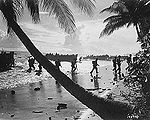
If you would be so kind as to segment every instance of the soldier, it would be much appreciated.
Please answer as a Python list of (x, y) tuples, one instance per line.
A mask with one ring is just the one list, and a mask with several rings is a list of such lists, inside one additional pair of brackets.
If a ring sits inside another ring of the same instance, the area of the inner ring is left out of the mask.
[(96, 72), (97, 73), (98, 73), (98, 69), (97, 66), (99, 66), (97, 62), (98, 61), (97, 57), (95, 61), (92, 61), (93, 67), (90, 73), (91, 75), (93, 72), (95, 68)]
[(118, 69), (117, 69), (119, 76), (120, 79), (121, 75), (121, 56), (119, 55), (117, 59), (117, 63)]
[(28, 64), (29, 62), (29, 70), (32, 70), (32, 67), (35, 71), (35, 66), (34, 65), (35, 59), (33, 57), (29, 57)]
[(55, 62), (55, 65), (58, 70), (60, 70), (59, 66), (60, 67), (61, 66), (62, 67), (59, 59), (58, 58)]
[(116, 73), (117, 72), (116, 67), (117, 69), (117, 64), (116, 66), (117, 62), (117, 58), (116, 55), (112, 61), (113, 63), (113, 71)]
[(129, 66), (132, 62), (132, 55), (130, 54), (127, 58), (127, 63)]
[(74, 72), (77, 68), (77, 63), (75, 58), (71, 63), (71, 69), (72, 67), (71, 72)]

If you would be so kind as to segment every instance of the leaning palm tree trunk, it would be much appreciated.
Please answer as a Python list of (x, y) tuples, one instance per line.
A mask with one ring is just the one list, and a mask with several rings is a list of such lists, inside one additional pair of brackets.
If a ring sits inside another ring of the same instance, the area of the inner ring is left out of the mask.
[(28, 37), (23, 31), (20, 27), (14, 20), (9, 18), (9, 17), (5, 11), (6, 11), (5, 9), (1, 9), (2, 12), (4, 16), (7, 20), (9, 25), (25, 46), (30, 53), (47, 71), (49, 73), (70, 93), (81, 102), (89, 108), (91, 109), (101, 117), (107, 120), (120, 119), (126, 119), (127, 115), (131, 113), (132, 111), (132, 107), (126, 104), (121, 103), (119, 102), (113, 101), (98, 97), (87, 91), (83, 88), (77, 84), (75, 83), (68, 77), (63, 73), (61, 71), (57, 70), (55, 66), (37, 49)]

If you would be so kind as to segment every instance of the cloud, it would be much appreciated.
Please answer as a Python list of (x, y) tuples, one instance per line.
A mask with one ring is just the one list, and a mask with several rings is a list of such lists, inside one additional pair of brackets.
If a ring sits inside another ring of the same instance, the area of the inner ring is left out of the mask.
[(84, 25), (84, 27), (85, 28), (81, 29), (80, 40), (81, 45), (82, 44), (83, 52), (87, 54), (114, 54), (112, 55), (121, 54), (131, 53), (138, 52), (140, 49), (140, 45), (136, 42), (136, 38), (137, 39), (135, 30), (133, 27), (127, 28), (129, 29), (124, 28), (114, 31), (114, 33), (113, 34), (109, 36), (105, 36), (99, 39), (99, 35), (102, 30), (105, 26), (103, 23), (104, 22), (100, 19), (98, 20), (93, 20), (78, 22), (78, 24), (79, 26)]
[(13, 35), (6, 35), (1, 38), (0, 44), (0, 48), (9, 49), (13, 49), (14, 50), (19, 49), (23, 49), (23, 45), (16, 35), (12, 34)]
[(79, 38), (81, 33), (81, 29), (85, 28), (84, 27), (84, 25), (80, 26), (79, 26), (74, 33), (70, 34), (65, 36), (65, 39), (64, 46), (68, 47), (66, 46), (70, 46), (74, 47), (79, 46), (81, 45), (80, 40)]

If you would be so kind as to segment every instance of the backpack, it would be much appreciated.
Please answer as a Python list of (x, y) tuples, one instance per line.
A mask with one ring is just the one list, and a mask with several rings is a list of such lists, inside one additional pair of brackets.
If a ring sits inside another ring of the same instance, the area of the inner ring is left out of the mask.
[(97, 66), (97, 65), (96, 61), (92, 61), (93, 66)]

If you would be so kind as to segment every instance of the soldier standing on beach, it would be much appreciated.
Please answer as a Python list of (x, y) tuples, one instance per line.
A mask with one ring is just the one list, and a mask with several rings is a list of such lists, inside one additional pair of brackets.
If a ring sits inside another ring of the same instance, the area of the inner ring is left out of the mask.
[(39, 66), (39, 72), (42, 72), (42, 67), (40, 63), (39, 62), (38, 68)]
[(121, 56), (119, 55), (117, 59), (117, 63), (118, 69), (117, 69), (119, 76), (120, 79), (121, 75)]
[(93, 72), (95, 68), (96, 72), (97, 73), (98, 73), (98, 69), (97, 66), (99, 66), (97, 62), (98, 60), (98, 59), (97, 57), (95, 61), (92, 61), (93, 67), (90, 73), (91, 75)]
[(33, 57), (29, 57), (28, 61), (29, 65), (29, 70), (32, 70), (32, 68), (35, 69), (35, 68), (34, 64), (35, 60)]
[(117, 59), (116, 55), (112, 61), (113, 63), (113, 70), (116, 74), (117, 70), (117, 68), (116, 70), (117, 66), (116, 63), (117, 65)]
[(59, 67), (61, 66), (62, 67), (59, 59), (58, 58), (55, 62), (55, 66), (56, 66), (59, 71), (61, 69)]
[(71, 63), (71, 69), (72, 67), (71, 72), (74, 72), (77, 68), (77, 62), (75, 58)]
[(130, 54), (127, 58), (127, 63), (129, 66), (132, 62), (132, 55)]

